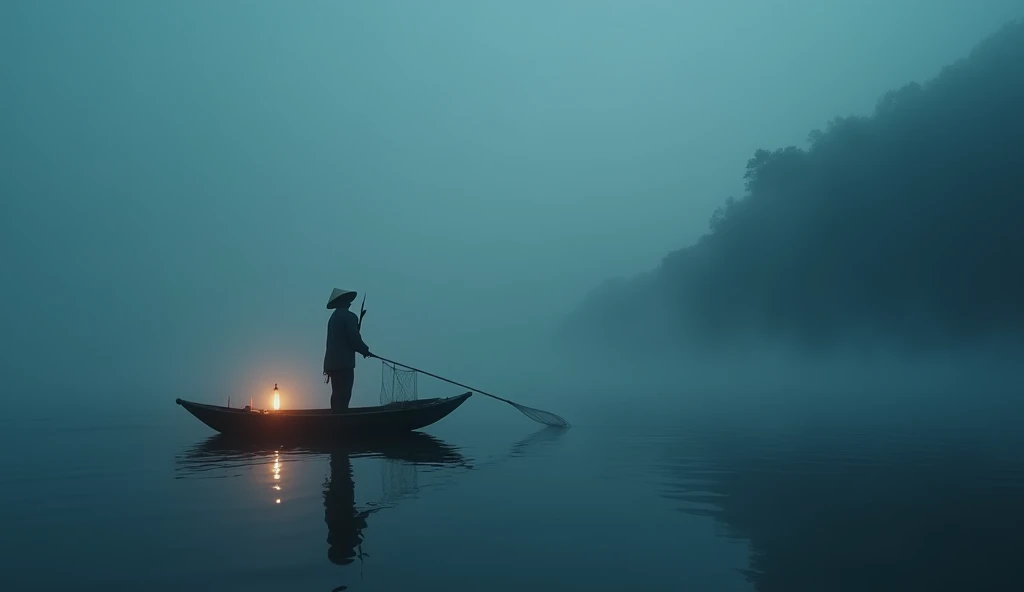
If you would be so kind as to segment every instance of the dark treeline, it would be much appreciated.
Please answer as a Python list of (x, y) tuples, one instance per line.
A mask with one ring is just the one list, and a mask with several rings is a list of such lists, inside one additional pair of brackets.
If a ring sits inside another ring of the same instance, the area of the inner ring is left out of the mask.
[(663, 346), (666, 342), (735, 343), (746, 337), (780, 339), (814, 347), (881, 337), (916, 346), (942, 346), (1024, 335), (1024, 182), (1024, 21), (1014, 21), (981, 43), (965, 58), (949, 66), (926, 84), (911, 83), (882, 95), (871, 117), (839, 117), (809, 135), (809, 147), (757, 151), (745, 167), (746, 193), (742, 199), (729, 199), (711, 218), (709, 231), (696, 244), (668, 254), (658, 268), (635, 279), (610, 282), (593, 292), (569, 321), (570, 333)]

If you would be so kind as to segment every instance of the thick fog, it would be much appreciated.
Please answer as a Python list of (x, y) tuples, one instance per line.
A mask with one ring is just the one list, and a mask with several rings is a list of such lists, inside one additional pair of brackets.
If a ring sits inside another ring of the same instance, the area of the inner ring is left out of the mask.
[[(0, 8), (0, 216), (3, 379), (28, 400), (50, 404), (169, 402), (177, 395), (212, 402), (243, 398), (279, 382), (303, 405), (326, 406), (328, 390), (321, 377), (327, 298), (333, 287), (367, 293), (364, 338), (377, 353), (489, 389), (557, 412), (573, 374), (548, 383), (564, 352), (543, 345), (596, 285), (657, 267), (666, 254), (696, 242), (726, 197), (744, 192), (744, 166), (757, 150), (805, 144), (806, 134), (840, 115), (870, 115), (884, 92), (933, 77), (1021, 12), (1018, 1), (908, 1), (854, 3), (722, 1), (701, 6), (680, 2), (339, 3), (5, 2)], [(359, 359), (353, 405), (375, 404), (380, 366)], [(602, 347), (634, 349), (624, 338)]]

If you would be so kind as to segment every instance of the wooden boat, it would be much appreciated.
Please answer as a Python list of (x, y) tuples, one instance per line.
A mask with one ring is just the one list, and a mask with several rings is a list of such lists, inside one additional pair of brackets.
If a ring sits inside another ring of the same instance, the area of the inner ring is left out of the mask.
[(387, 405), (370, 407), (354, 407), (338, 414), (328, 409), (258, 410), (226, 407), (176, 399), (177, 403), (206, 425), (224, 435), (244, 438), (302, 440), (344, 439), (357, 436), (372, 436), (407, 432), (423, 428), (439, 421), (457, 409), (471, 396), (471, 391), (457, 396), (392, 403)]

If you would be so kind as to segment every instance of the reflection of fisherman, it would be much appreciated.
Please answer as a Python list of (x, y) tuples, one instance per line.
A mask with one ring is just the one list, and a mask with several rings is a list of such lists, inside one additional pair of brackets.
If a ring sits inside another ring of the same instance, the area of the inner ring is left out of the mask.
[(356, 550), (362, 542), (362, 530), (367, 526), (366, 517), (369, 512), (357, 512), (355, 506), (354, 480), (349, 455), (344, 452), (332, 452), (330, 459), (330, 476), (324, 491), (325, 520), (328, 530), (328, 558), (333, 564), (344, 565), (351, 564), (356, 556)]
[(356, 296), (356, 292), (334, 288), (327, 304), (327, 309), (335, 309), (328, 322), (326, 349), (324, 360), (324, 373), (332, 385), (331, 404), (332, 411), (339, 411), (347, 409), (351, 398), (354, 379), (355, 353), (359, 351), (365, 358), (371, 355), (368, 347), (363, 341), (360, 334), (359, 318), (349, 309)]

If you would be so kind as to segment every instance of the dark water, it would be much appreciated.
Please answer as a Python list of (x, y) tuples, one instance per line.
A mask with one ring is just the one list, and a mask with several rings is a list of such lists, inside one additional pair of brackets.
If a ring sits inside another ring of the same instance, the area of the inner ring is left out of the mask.
[(522, 417), (480, 426), (471, 412), (454, 415), (420, 437), (372, 449), (247, 449), (225, 444), (177, 407), (172, 412), (118, 419), (42, 419), (4, 423), (0, 590), (489, 590), (818, 590), (1024, 590), (1024, 442), (1014, 421), (995, 425), (964, 422), (861, 422), (842, 420), (766, 425), (750, 422), (664, 420), (650, 423), (593, 422), (562, 431), (544, 431)]

